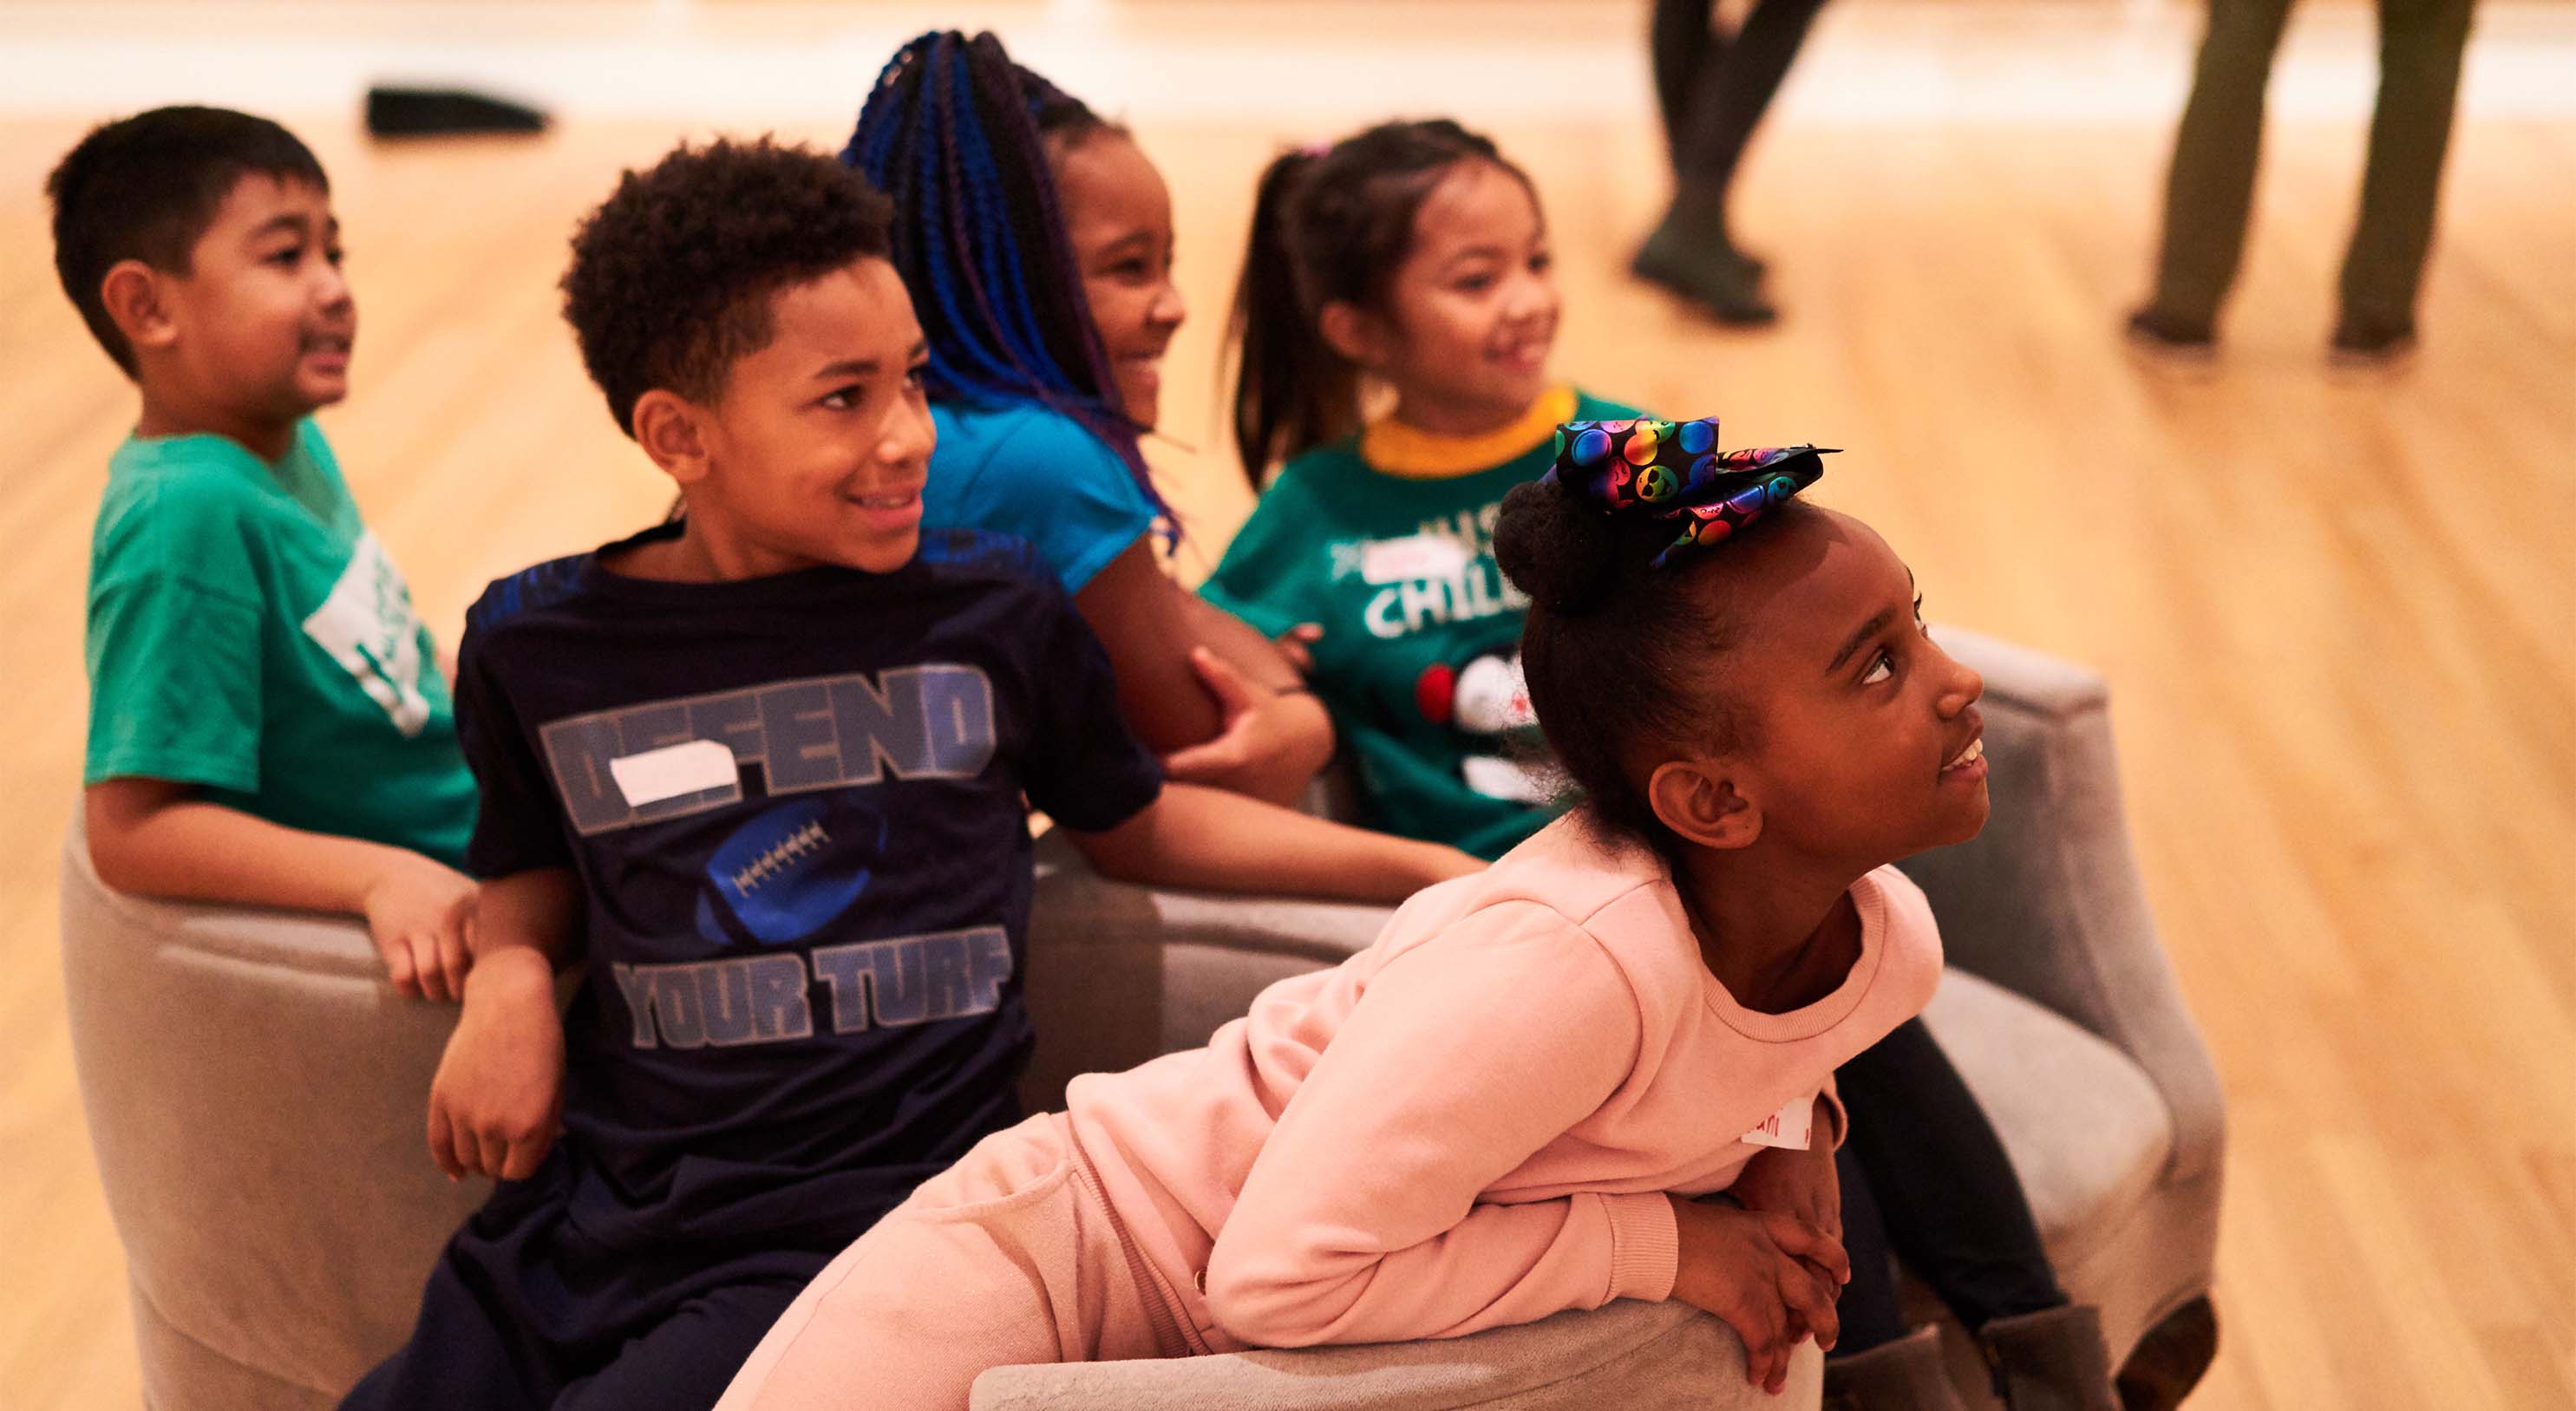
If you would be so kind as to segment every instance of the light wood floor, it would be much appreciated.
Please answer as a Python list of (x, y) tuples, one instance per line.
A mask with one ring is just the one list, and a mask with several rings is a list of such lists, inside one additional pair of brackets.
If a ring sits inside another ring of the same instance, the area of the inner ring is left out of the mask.
[[(2576, 1397), (2576, 927), (2564, 860), (2576, 852), (2576, 641), (2567, 628), (2576, 503), (2576, 121), (2471, 119), (2458, 132), (2419, 362), (2395, 375), (2335, 376), (2320, 357), (2358, 163), (2349, 124), (2276, 127), (2244, 285), (2216, 373), (2190, 380), (2141, 369), (2112, 334), (2146, 266), (2166, 122), (1783, 125), (1749, 171), (1742, 225), (1773, 258), (1789, 322), (1765, 336), (1725, 335), (1617, 275), (1659, 192), (1658, 151), (1642, 126), (1498, 129), (1545, 189), (1570, 305), (1558, 363), (1585, 384), (1678, 413), (1722, 412), (1730, 444), (1839, 444), (1827, 500), (1872, 520), (1917, 568), (1935, 615), (2095, 664), (2112, 678), (2129, 805), (2155, 907), (2231, 1098), (2230, 1180), (2220, 1265), (2224, 1352), (2196, 1408), (2569, 1407)], [(654, 157), (669, 129), (574, 125), (546, 139), (481, 146), (370, 150), (347, 125), (301, 123), (333, 174), (363, 312), (356, 395), (326, 418), (360, 500), (443, 637), (488, 577), (634, 527), (667, 492), (610, 426), (554, 313), (564, 234), (622, 164)], [(0, 770), (0, 1401), (32, 1411), (136, 1404), (122, 1270), (84, 1133), (64, 1029), (52, 880), (82, 743), (81, 601), (90, 514), (132, 401), (53, 288), (37, 181), (80, 123), (0, 122), (0, 422), (17, 448), (0, 474)], [(1195, 579), (1249, 502), (1220, 455), (1209, 370), (1254, 166), (1283, 132), (1147, 126), (1142, 136), (1174, 181), (1193, 323), (1174, 350), (1164, 470), (1194, 536), (1176, 569)]]

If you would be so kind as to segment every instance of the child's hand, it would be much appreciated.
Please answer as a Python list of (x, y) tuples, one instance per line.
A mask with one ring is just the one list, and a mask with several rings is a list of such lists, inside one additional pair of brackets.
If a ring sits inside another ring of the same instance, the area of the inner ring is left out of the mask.
[(434, 1161), (454, 1180), (474, 1171), (501, 1179), (525, 1179), (536, 1171), (560, 1127), (564, 1062), (563, 1029), (555, 1006), (551, 969), (541, 954), (526, 948), (508, 948), (487, 958), (470, 976), (464, 1009), (433, 1080), (428, 1109), (428, 1142)]
[(1819, 1113), (1810, 1130), (1815, 1135), (1809, 1150), (1766, 1146), (1746, 1163), (1729, 1193), (1748, 1209), (1792, 1215), (1838, 1240), (1842, 1233), (1838, 1176), (1833, 1153), (1823, 1140), (1831, 1125), (1819, 1099)]
[(1311, 675), (1314, 666), (1311, 645), (1324, 635), (1324, 627), (1318, 623), (1309, 622), (1296, 625), (1274, 639), (1274, 644), (1282, 654), (1301, 675)]
[(1203, 646), (1192, 650), (1192, 665), (1222, 710), (1223, 726), (1215, 739), (1171, 753), (1163, 758), (1167, 776), (1176, 781), (1202, 784), (1284, 805), (1291, 803), (1330, 758), (1334, 740), (1329, 715), (1314, 695), (1300, 691), (1272, 693), (1244, 678), (1232, 665)]
[(1838, 1240), (1794, 1216), (1697, 1203), (1671, 1196), (1679, 1234), (1679, 1264), (1672, 1296), (1711, 1313), (1736, 1331), (1746, 1347), (1749, 1380), (1775, 1395), (1784, 1389), (1789, 1358), (1797, 1343), (1812, 1331), (1822, 1349), (1830, 1349), (1840, 1335), (1835, 1305), (1841, 1283), (1848, 1279), (1848, 1260)]
[(388, 848), (389, 859), (365, 888), (360, 908), (395, 989), (404, 995), (439, 1001), (462, 998), (464, 977), (472, 963), (470, 936), (478, 888), (471, 879), (424, 856)]

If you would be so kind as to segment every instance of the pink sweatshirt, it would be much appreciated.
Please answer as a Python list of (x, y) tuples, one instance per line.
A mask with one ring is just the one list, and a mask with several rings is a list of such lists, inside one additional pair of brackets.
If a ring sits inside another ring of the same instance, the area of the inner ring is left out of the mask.
[(1570, 819), (1543, 830), (1482, 873), (1427, 889), (1402, 906), (1374, 945), (1335, 968), (1277, 982), (1201, 1049), (1172, 1054), (1125, 1073), (1084, 1075), (1068, 1089), (1068, 1119), (1113, 1208), (1174, 1300), (1214, 1349), (1449, 1337), (1623, 1298), (1667, 1299), (1678, 1267), (1675, 1220), (1663, 1194), (1724, 1190), (1759, 1147), (1742, 1138), (1774, 1112), (1828, 1090), (1831, 1072), (1927, 1004), (1942, 966), (1937, 929), (1921, 891), (1891, 867), (1854, 884), (1863, 951), (1843, 984), (1820, 1002), (1783, 1015), (1748, 1012), (1707, 971), (1666, 868), (1646, 848), (1605, 846)]

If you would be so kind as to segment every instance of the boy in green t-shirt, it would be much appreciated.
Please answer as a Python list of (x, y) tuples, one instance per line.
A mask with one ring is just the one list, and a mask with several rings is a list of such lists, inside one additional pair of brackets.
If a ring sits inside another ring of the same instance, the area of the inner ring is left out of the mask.
[(361, 519), (311, 412), (342, 399), (356, 319), (323, 170), (297, 138), (268, 120), (220, 109), (172, 106), (105, 125), (86, 136), (50, 175), (58, 275), (89, 328), (141, 392), (136, 430), (114, 455), (94, 534), (85, 647), (92, 692), (85, 770), (87, 843), (100, 878), (129, 892), (363, 915), (397, 990), (440, 1000), (459, 993), (476, 891), (457, 869), (475, 812), (474, 786), (458, 746), (449, 691), (399, 573)]

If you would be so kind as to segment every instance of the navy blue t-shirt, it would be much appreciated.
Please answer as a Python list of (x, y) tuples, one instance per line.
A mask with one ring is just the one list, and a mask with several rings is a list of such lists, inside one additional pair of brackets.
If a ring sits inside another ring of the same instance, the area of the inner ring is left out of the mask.
[(570, 1212), (591, 1237), (614, 1244), (726, 1241), (756, 1235), (833, 1245), (856, 1236), (920, 1182), (1020, 1115), (1015, 1090), (1032, 1042), (1019, 984), (1033, 876), (1023, 796), (1070, 828), (1114, 828), (1158, 797), (1160, 765), (1126, 730), (1106, 654), (1043, 563), (1019, 540), (964, 531), (929, 531), (914, 562), (886, 575), (827, 567), (742, 582), (687, 585), (614, 575), (598, 559), (679, 530), (669, 525), (494, 582), (468, 615), (457, 688), (459, 729), (482, 796), (467, 863), (483, 879), (554, 866), (575, 869), (585, 897), (587, 978), (568, 1016), (564, 1156), (573, 1163)]

